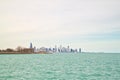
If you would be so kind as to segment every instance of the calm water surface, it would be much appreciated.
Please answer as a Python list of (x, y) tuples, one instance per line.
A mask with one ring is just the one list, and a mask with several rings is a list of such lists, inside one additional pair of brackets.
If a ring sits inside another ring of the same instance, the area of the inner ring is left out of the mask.
[(67, 54), (20, 54), (14, 55), (16, 54), (10, 54), (0, 55), (0, 80), (120, 80), (120, 54), (85, 54), (87, 53), (81, 54), (69, 54), (65, 53)]

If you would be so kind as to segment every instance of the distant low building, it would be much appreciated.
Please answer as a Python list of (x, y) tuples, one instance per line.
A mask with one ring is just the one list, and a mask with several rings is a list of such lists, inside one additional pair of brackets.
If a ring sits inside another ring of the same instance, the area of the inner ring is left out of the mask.
[(25, 48), (21, 50), (21, 52), (26, 53), (34, 53), (34, 48)]

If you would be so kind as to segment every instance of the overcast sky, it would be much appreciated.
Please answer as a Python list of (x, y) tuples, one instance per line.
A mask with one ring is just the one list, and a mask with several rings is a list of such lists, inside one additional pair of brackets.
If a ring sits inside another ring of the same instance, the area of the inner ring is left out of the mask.
[(52, 47), (55, 45), (59, 46), (60, 45), (66, 46), (68, 45), (74, 48), (78, 48), (81, 47), (84, 51), (88, 51), (109, 52), (120, 52), (120, 0), (1, 0), (0, 3), (0, 48), (2, 49), (9, 48), (7, 47), (15, 48), (18, 46), (29, 47), (29, 43), (31, 42), (37, 47), (45, 46), (46, 47)]

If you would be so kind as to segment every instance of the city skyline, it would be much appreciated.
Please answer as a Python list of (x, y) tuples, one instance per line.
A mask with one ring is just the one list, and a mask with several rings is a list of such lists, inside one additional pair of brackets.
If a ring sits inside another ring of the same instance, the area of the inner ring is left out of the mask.
[(48, 47), (40, 46), (42, 47), (37, 47), (31, 43), (30, 42), (29, 47), (24, 47), (26, 46), (22, 47), (24, 46), (18, 46), (15, 48), (14, 49), (12, 48), (0, 49), (0, 54), (43, 54), (56, 53), (83, 53), (84, 51), (83, 52), (81, 48), (72, 48), (72, 47), (68, 45), (67, 47), (61, 46), (63, 45), (58, 46), (56, 45), (53, 47)]
[(38, 47), (43, 46), (54, 47), (54, 45), (73, 46), (71, 47), (77, 48), (81, 48), (84, 50), (82, 51), (91, 52), (116, 52), (120, 53), (120, 1), (118, 0), (89, 0), (38, 0), (9, 0), (3, 0), (5, 1), (0, 1), (0, 38), (1, 36), (0, 45), (0, 49), (13, 48), (14, 48), (20, 45), (24, 46), (28, 46), (29, 42), (31, 42)]

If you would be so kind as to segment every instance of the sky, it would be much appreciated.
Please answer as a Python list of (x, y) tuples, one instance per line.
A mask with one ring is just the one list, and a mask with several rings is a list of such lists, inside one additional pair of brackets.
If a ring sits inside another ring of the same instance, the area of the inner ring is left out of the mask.
[(0, 38), (1, 36), (0, 43), (0, 49), (12, 48), (16, 48), (18, 46), (29, 47), (30, 42), (32, 42), (34, 46), (38, 47), (38, 48), (43, 46), (48, 47), (54, 47), (55, 45), (60, 46), (60, 45), (65, 46), (65, 47), (69, 45), (70, 47), (77, 48), (82, 48), (82, 51), (93, 52), (116, 52), (120, 53), (120, 0), (1, 0), (0, 3)]

